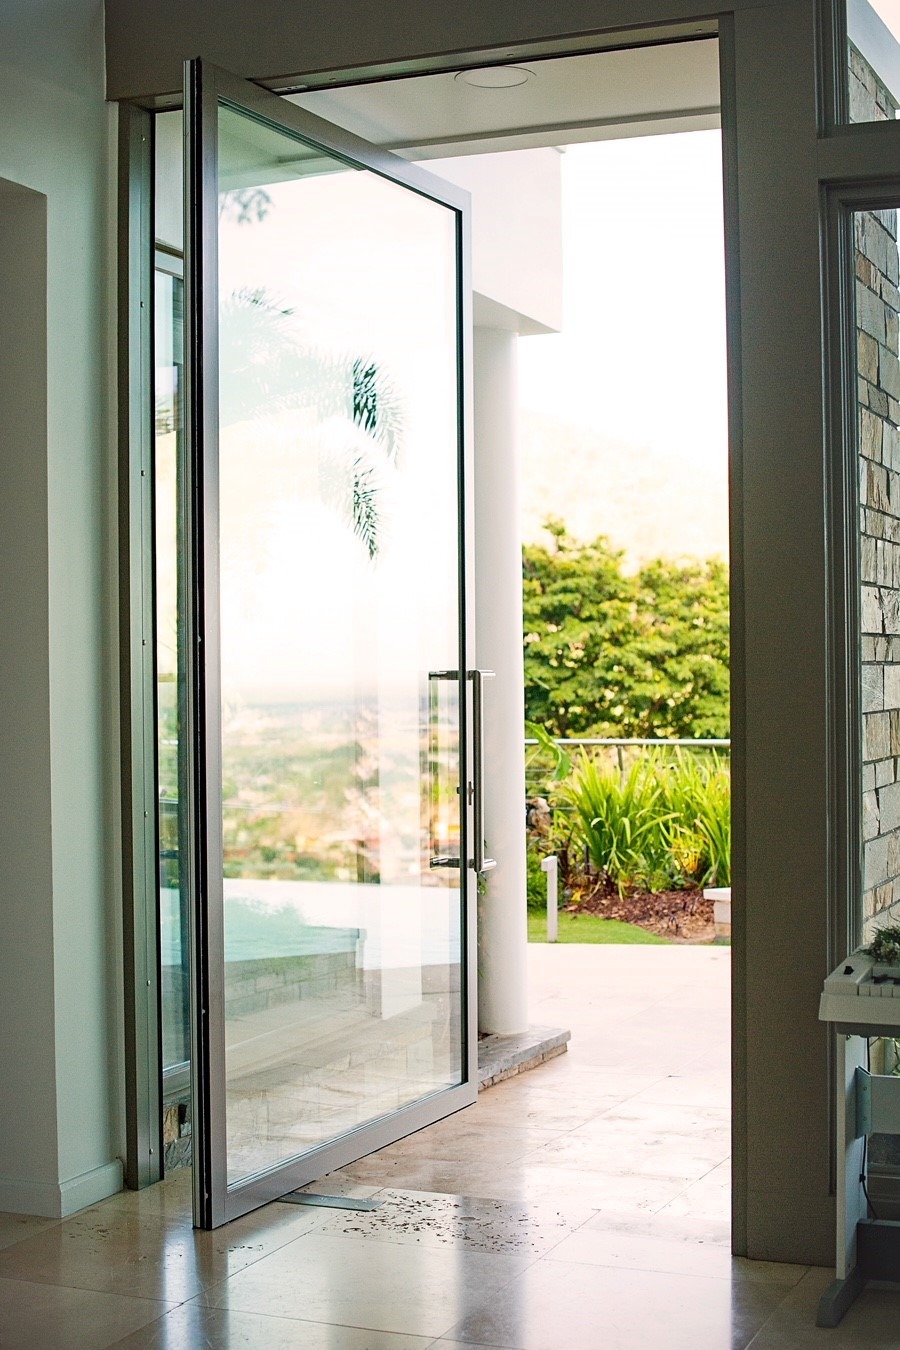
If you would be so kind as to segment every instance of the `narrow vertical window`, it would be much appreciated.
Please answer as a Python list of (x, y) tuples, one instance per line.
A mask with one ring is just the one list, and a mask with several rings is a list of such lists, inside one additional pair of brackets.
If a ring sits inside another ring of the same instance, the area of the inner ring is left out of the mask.
[(896, 210), (855, 212), (853, 226), (856, 299), (856, 342), (860, 516), (862, 769), (864, 859), (863, 876), (863, 938), (900, 903), (900, 598), (900, 358), (898, 354), (898, 282), (900, 278)]

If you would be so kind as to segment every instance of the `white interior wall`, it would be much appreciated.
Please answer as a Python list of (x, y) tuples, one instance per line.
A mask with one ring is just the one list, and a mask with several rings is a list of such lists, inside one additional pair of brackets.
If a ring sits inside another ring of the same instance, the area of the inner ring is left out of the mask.
[[(108, 262), (108, 114), (104, 102), (103, 11), (101, 0), (9, 0), (4, 7), (0, 70), (0, 177), (31, 192), (0, 195), (0, 307), (6, 380), (32, 402), (3, 400), (4, 518), (0, 620), (5, 661), (0, 773), (3, 931), (0, 948), (0, 1208), (65, 1214), (120, 1187), (122, 1137), (114, 949), (119, 906), (114, 890), (110, 792), (115, 781), (112, 614), (106, 601), (114, 497), (109, 479), (109, 302), (115, 279)], [(46, 215), (46, 266), (38, 255), (41, 233), (30, 228)]]
[(47, 199), (41, 194), (0, 179), (0, 351), (0, 440), (3, 446), (4, 487), (0, 497), (0, 678), (0, 734), (3, 809), (0, 813), (0, 852), (4, 858), (0, 958), (0, 1087), (5, 1125), (0, 1138), (0, 1204), (7, 1187), (23, 1173), (39, 1186), (53, 1186), (57, 1153), (53, 970), (49, 656), (47, 476)]

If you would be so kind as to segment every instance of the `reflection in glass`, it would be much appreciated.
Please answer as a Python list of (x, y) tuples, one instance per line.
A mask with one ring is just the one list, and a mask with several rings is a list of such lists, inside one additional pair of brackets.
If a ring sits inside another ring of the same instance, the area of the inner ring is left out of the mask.
[(900, 904), (900, 700), (900, 361), (898, 335), (900, 267), (896, 210), (855, 213), (856, 331), (860, 513), (862, 748), (863, 837), (864, 841), (863, 924), (858, 940), (869, 940), (873, 926), (898, 917), (892, 907)]
[(165, 1162), (167, 1169), (190, 1160), (190, 1024), (188, 903), (181, 866), (180, 765), (179, 625), (178, 616), (180, 487), (183, 463), (183, 283), (180, 277), (158, 270), (155, 277), (155, 404), (154, 483), (157, 746), (159, 861), (159, 899)]
[[(220, 109), (220, 510), (222, 733), (228, 1178), (230, 1185), (462, 1080), (460, 977), (458, 496), (456, 225), (454, 212), (368, 172), (354, 170), (228, 107)], [(436, 692), (435, 671), (451, 672)]]

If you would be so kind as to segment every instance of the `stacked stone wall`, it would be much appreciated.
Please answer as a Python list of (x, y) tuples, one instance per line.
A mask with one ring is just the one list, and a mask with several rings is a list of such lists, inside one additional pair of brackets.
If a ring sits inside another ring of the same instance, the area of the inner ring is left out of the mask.
[[(898, 330), (900, 267), (896, 211), (859, 212), (855, 215), (857, 360), (859, 420), (861, 623), (864, 880), (863, 889), (864, 939), (875, 925), (900, 916), (900, 428), (900, 348)], [(850, 60), (851, 111), (858, 122), (894, 117), (897, 105), (863, 59), (851, 47)]]
[(848, 43), (849, 117), (850, 123), (859, 123), (894, 119), (897, 112), (897, 102), (866, 60), (852, 44)]

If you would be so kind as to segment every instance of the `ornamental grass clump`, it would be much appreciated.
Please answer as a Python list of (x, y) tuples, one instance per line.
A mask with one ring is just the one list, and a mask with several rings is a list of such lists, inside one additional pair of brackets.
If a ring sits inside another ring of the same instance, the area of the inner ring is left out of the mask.
[(576, 816), (576, 835), (585, 848), (594, 867), (615, 884), (621, 896), (628, 887), (639, 886), (649, 890), (730, 884), (730, 777), (728, 766), (716, 755), (698, 755), (680, 750), (645, 753), (623, 771), (584, 756), (560, 795)]
[(640, 885), (651, 889), (666, 883), (670, 855), (667, 827), (671, 818), (665, 804), (662, 784), (655, 775), (648, 773), (644, 761), (636, 760), (625, 773), (597, 763), (584, 754), (580, 765), (561, 795), (574, 810), (577, 822), (576, 829), (594, 866), (611, 880), (622, 895), (628, 886)]
[(669, 838), (672, 856), (685, 880), (700, 886), (730, 886), (731, 820), (730, 772), (728, 765), (715, 753), (699, 754), (679, 747), (673, 753), (653, 755), (653, 771), (663, 783), (663, 797), (670, 817)]

